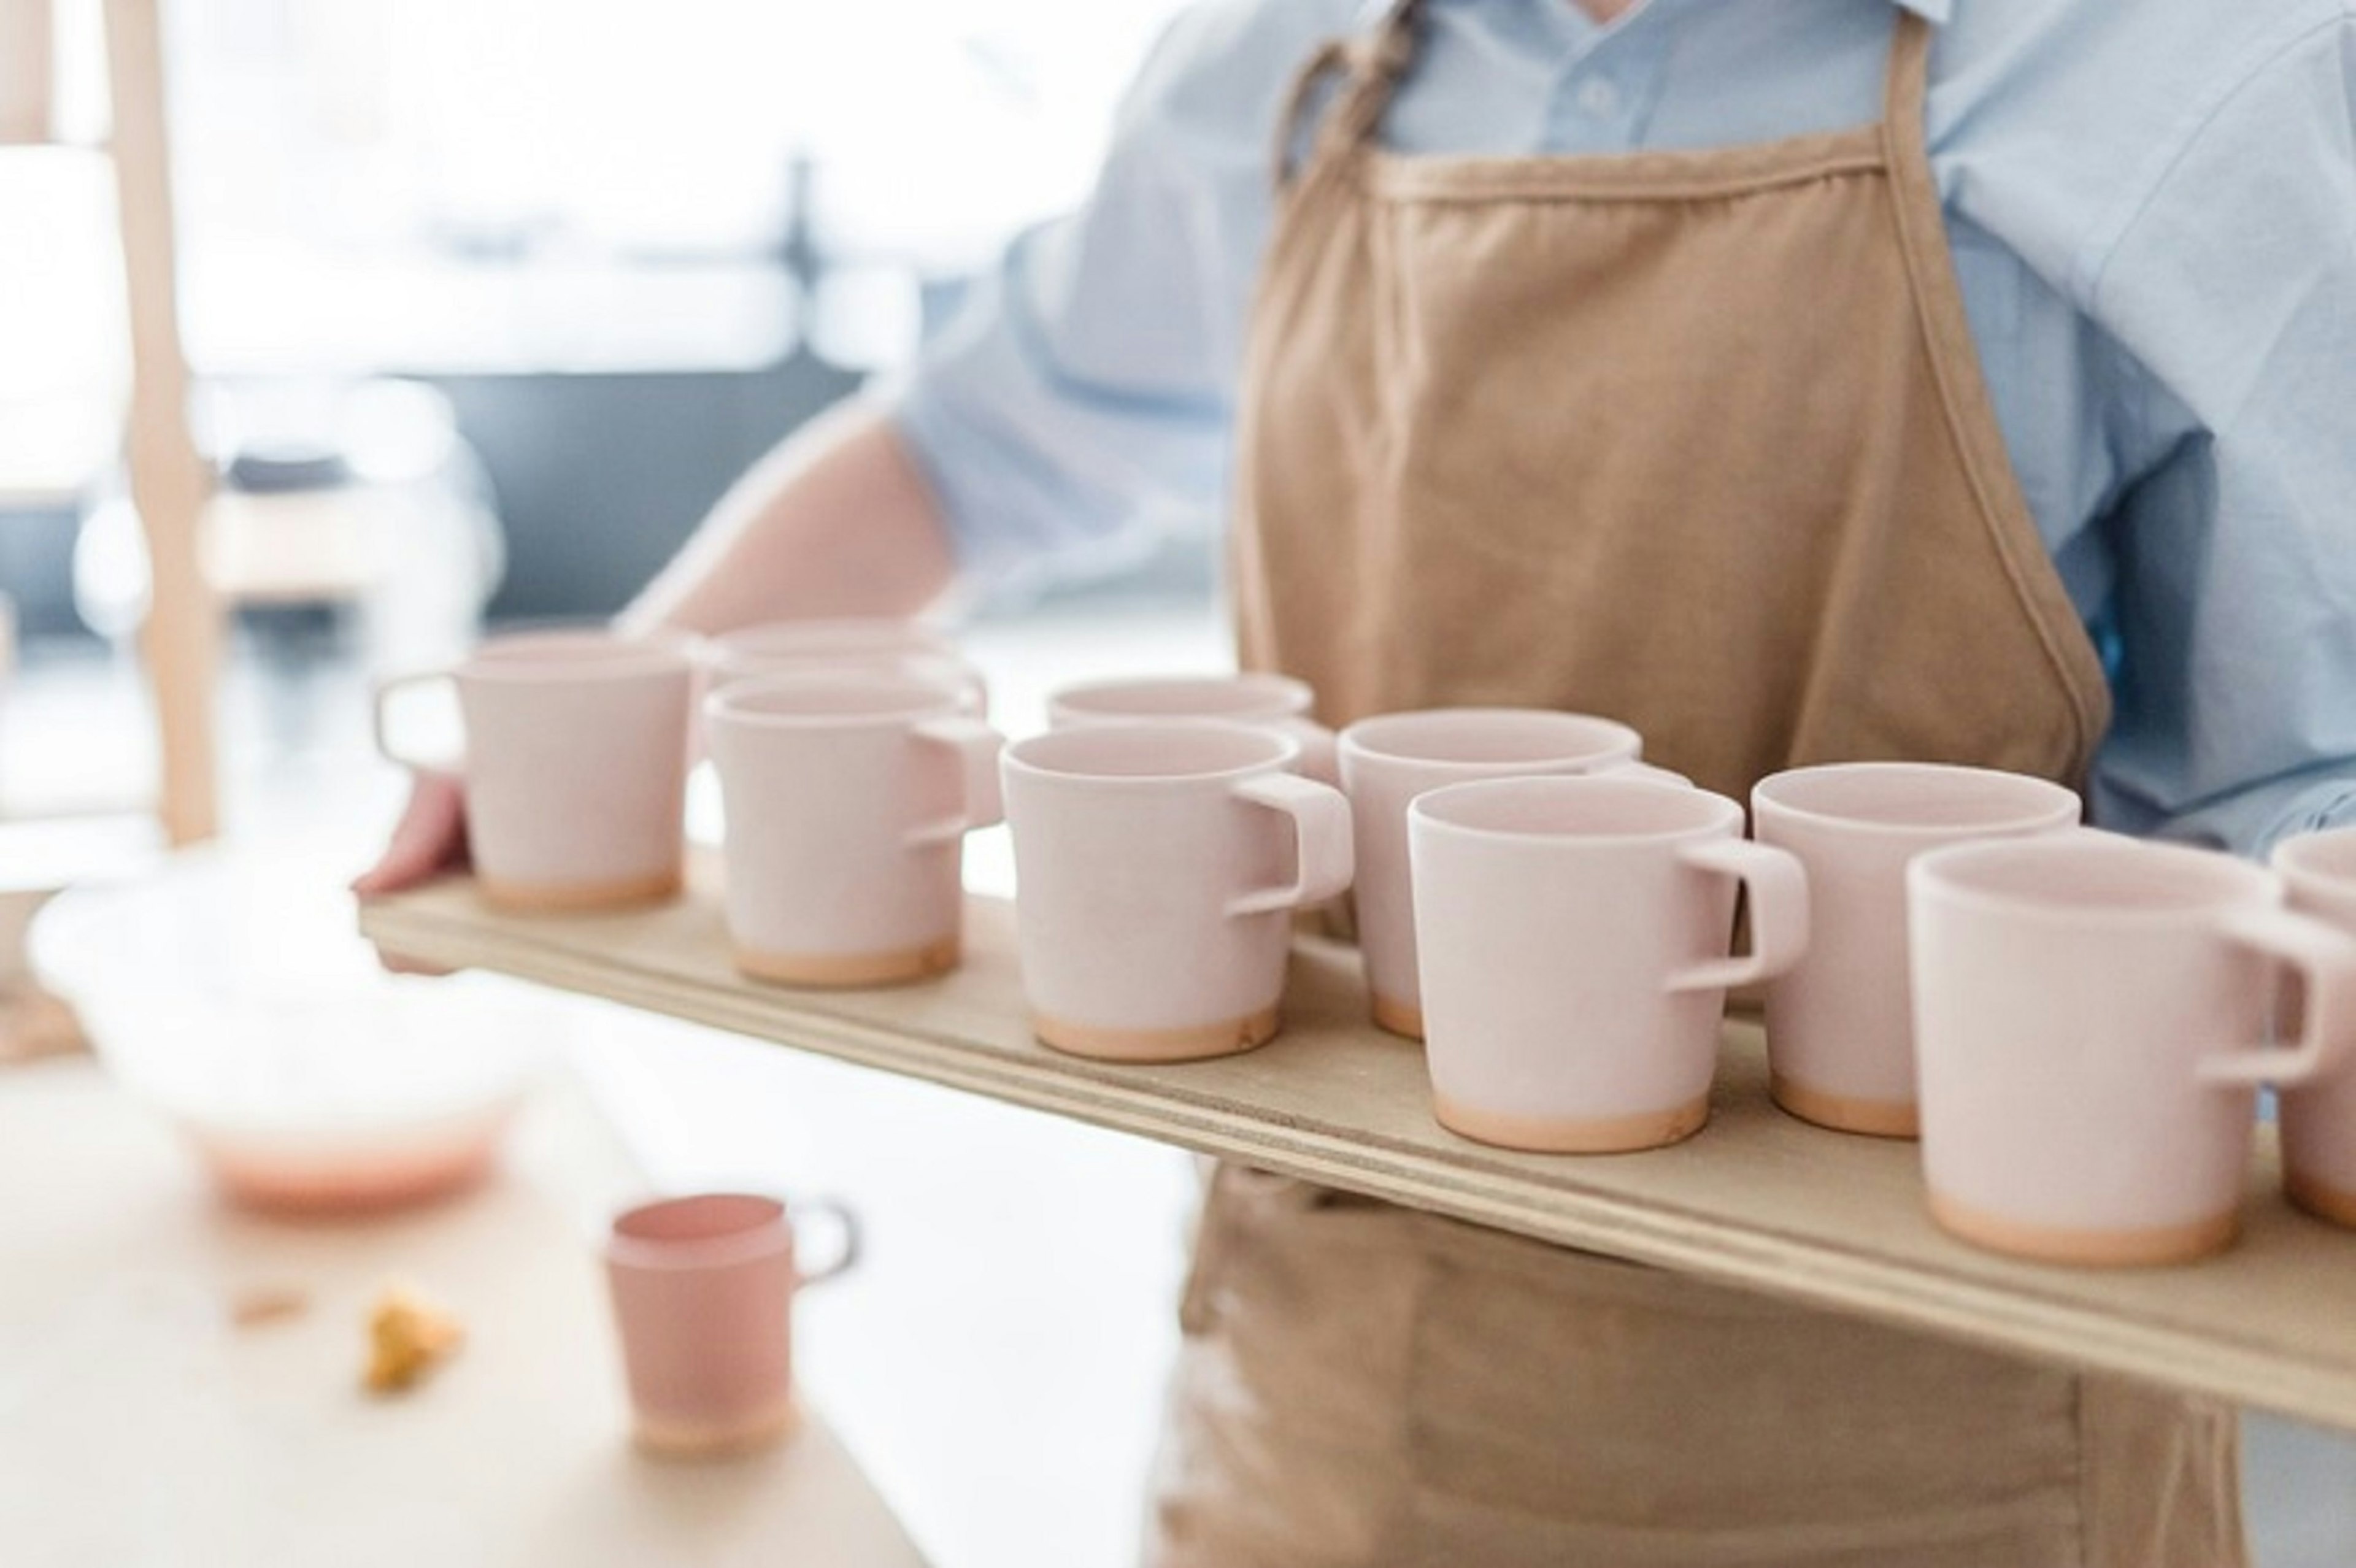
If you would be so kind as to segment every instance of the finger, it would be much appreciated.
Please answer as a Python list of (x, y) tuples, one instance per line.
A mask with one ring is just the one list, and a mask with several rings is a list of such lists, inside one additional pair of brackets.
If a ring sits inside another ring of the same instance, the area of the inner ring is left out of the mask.
[(409, 956), (379, 944), (376, 955), (381, 967), (391, 974), (431, 977), (445, 976), (455, 972), (453, 968)]
[(462, 859), (465, 844), (463, 796), (453, 782), (420, 775), (401, 819), (379, 861), (352, 880), (351, 891), (363, 897), (389, 893), (416, 885)]

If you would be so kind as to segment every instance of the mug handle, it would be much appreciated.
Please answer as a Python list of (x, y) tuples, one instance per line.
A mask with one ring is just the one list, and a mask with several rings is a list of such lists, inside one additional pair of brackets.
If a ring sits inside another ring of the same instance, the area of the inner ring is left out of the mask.
[(1677, 992), (1725, 989), (1769, 979), (1792, 968), (1805, 953), (1808, 940), (1809, 905), (1805, 871), (1797, 859), (1783, 849), (1741, 838), (1722, 838), (1689, 844), (1677, 852), (1682, 863), (1704, 871), (1736, 878), (1750, 890), (1751, 953), (1708, 961), (1673, 973), (1666, 988)]
[(910, 732), (917, 742), (948, 748), (958, 754), (960, 764), (960, 805), (958, 814), (912, 829), (903, 840), (908, 848), (925, 848), (955, 842), (969, 832), (1002, 821), (1003, 813), (997, 760), (1004, 740), (997, 731), (975, 718), (960, 716), (927, 720), (915, 725)]
[(1301, 750), (1297, 763), (1298, 773), (1316, 783), (1339, 787), (1337, 737), (1333, 730), (1311, 719), (1295, 716), (1281, 720), (1281, 731), (1299, 743)]
[(823, 1283), (844, 1274), (859, 1261), (862, 1233), (856, 1215), (844, 1202), (830, 1198), (818, 1198), (788, 1203), (788, 1215), (798, 1232), (804, 1214), (822, 1214), (834, 1221), (840, 1239), (836, 1255), (816, 1268), (801, 1268), (798, 1233), (797, 1237), (796, 1260), (798, 1286), (807, 1286)]
[(395, 676), (377, 682), (373, 694), (372, 731), (376, 750), (388, 761), (412, 769), (438, 771), (449, 766), (448, 759), (431, 763), (403, 755), (391, 743), (389, 719), (390, 699), (397, 692), (435, 682), (454, 679), (456, 672), (446, 667)]
[(2233, 911), (2223, 918), (2222, 932), (2229, 941), (2263, 956), (2285, 963), (2303, 975), (2308, 994), (2302, 1037), (2291, 1046), (2222, 1051), (2203, 1058), (2198, 1070), (2202, 1082), (2218, 1085), (2252, 1086), (2265, 1083), (2293, 1084), (2309, 1080), (2337, 1061), (2344, 1047), (2338, 1023), (2356, 986), (2356, 941), (2330, 924), (2289, 910), (2269, 907)]
[(1234, 797), (1290, 816), (1296, 831), (1296, 873), (1289, 885), (1248, 892), (1228, 901), (1225, 912), (1230, 918), (1263, 914), (1321, 902), (1338, 895), (1350, 885), (1354, 871), (1354, 840), (1350, 811), (1344, 796), (1336, 788), (1285, 772), (1252, 775), (1234, 785)]

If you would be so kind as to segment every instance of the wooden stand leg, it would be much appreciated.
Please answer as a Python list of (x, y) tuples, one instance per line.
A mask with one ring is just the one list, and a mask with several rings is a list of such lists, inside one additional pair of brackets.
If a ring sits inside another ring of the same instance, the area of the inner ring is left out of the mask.
[(218, 606), (198, 562), (198, 521), (210, 479), (187, 429), (187, 370), (177, 320), (175, 253), (160, 32), (155, 0), (106, 0), (105, 10), (114, 130), (114, 154), (134, 363), (129, 460), (133, 495), (147, 539), (152, 571), (151, 607), (143, 643), (161, 736), (161, 816), (167, 837), (177, 846), (211, 837), (217, 823), (214, 703), (220, 632)]
[(0, 0), (0, 144), (48, 143), (53, 136), (54, 85), (54, 28), (50, 0)]

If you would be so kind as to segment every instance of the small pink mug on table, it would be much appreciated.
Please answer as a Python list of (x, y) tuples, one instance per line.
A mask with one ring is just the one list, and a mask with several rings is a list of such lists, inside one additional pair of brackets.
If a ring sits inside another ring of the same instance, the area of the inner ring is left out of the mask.
[[(858, 1258), (859, 1231), (854, 1214), (831, 1200), (791, 1205), (760, 1194), (712, 1193), (659, 1200), (630, 1209), (613, 1220), (605, 1259), (638, 1442), (648, 1451), (669, 1456), (703, 1456), (747, 1451), (784, 1438), (793, 1427), (791, 1309), (796, 1290), (842, 1275)], [(795, 1220), (822, 1213), (838, 1224), (841, 1240), (835, 1256), (817, 1267), (800, 1267), (796, 1253)]]

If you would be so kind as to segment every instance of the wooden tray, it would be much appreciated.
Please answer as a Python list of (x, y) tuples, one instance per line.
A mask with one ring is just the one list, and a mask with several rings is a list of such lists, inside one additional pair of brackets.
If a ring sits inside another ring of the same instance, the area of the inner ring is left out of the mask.
[(2241, 1240), (2230, 1253), (2194, 1265), (2108, 1273), (2023, 1264), (1973, 1251), (1939, 1232), (1924, 1212), (1915, 1146), (1828, 1133), (1783, 1115), (1767, 1099), (1762, 1043), (1755, 1025), (1730, 1023), (1709, 1125), (1671, 1149), (1608, 1157), (1519, 1156), (1459, 1139), (1432, 1120), (1419, 1051), (1365, 1024), (1357, 960), (1346, 948), (1304, 941), (1295, 957), (1285, 1033), (1258, 1051), (1214, 1062), (1125, 1068), (1056, 1055), (1033, 1042), (1026, 1029), (1010, 906), (977, 898), (969, 908), (967, 965), (941, 981), (905, 989), (852, 993), (793, 992), (742, 979), (730, 967), (710, 869), (701, 867), (696, 888), (682, 902), (638, 913), (523, 917), (490, 912), (463, 880), (363, 906), (362, 930), (390, 948), (440, 965), (484, 968), (876, 1067), (1553, 1242), (1716, 1279), (1838, 1311), (2119, 1373), (2345, 1428), (2356, 1425), (2356, 1238), (2290, 1211), (2276, 1195), (2277, 1157), (2270, 1129), (2263, 1133)]

